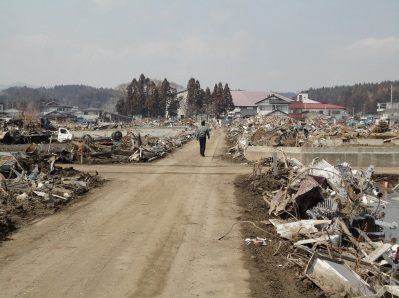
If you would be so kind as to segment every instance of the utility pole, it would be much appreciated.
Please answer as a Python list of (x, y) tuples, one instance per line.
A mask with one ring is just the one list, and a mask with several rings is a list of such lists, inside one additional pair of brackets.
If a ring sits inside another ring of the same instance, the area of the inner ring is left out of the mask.
[(393, 94), (392, 81), (391, 84), (391, 108), (393, 108)]

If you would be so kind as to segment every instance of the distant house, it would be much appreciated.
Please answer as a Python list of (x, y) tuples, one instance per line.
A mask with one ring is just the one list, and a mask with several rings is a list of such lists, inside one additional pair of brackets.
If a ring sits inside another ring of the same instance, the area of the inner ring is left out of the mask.
[(102, 109), (92, 108), (80, 109), (76, 106), (75, 106), (70, 110), (70, 114), (71, 113), (77, 117), (77, 121), (80, 122), (86, 123), (87, 122), (93, 123), (103, 118), (104, 117), (104, 113)]
[(308, 97), (308, 93), (306, 92), (302, 92), (298, 94), (297, 93), (297, 97), (296, 100), (302, 102), (309, 104), (314, 103), (321, 103), (315, 100), (313, 100)]
[(2, 103), (0, 103), (0, 121), (8, 121), (9, 119), (7, 114), (5, 113), (4, 112), (4, 104)]
[(103, 116), (103, 121), (106, 122), (122, 122), (127, 123), (132, 122), (133, 118), (133, 117), (121, 115), (117, 113), (105, 112)]
[(83, 116), (83, 111), (81, 110), (76, 106), (74, 106), (74, 108), (73, 106), (69, 112), (73, 114), (78, 117), (78, 118)]
[(41, 107), (41, 111), (44, 115), (45, 114), (55, 111), (62, 112), (71, 112), (69, 111), (73, 108), (72, 107), (64, 105), (62, 105), (59, 103), (55, 101), (50, 101), (52, 102), (42, 104)]
[[(188, 90), (184, 90), (176, 93), (175, 94), (175, 99), (179, 101), (179, 107), (177, 110), (177, 118), (181, 119), (186, 118), (188, 113), (187, 112), (188, 108), (187, 103), (188, 94)], [(206, 112), (205, 111), (202, 115), (198, 115), (198, 117), (202, 116), (203, 118), (206, 114)], [(166, 110), (166, 118), (170, 118), (170, 116)], [(204, 104), (204, 110), (206, 110), (206, 106)]]
[(284, 99), (278, 95), (274, 94), (272, 94), (266, 98), (259, 101), (254, 104), (257, 106), (257, 113), (261, 115), (267, 115), (273, 113), (274, 115), (278, 115), (279, 114), (274, 112), (278, 111), (282, 111), (286, 116), (288, 113), (288, 106), (291, 102)]
[(341, 119), (347, 115), (345, 107), (329, 104), (325, 104), (309, 99), (307, 93), (299, 93), (297, 96), (297, 100), (293, 101), (289, 104), (289, 115), (293, 118), (299, 120), (304, 120), (308, 115), (313, 114), (321, 114), (327, 116), (333, 117), (337, 119)]
[(290, 118), (290, 115), (287, 113), (280, 110), (275, 110), (265, 115), (266, 116), (276, 116), (282, 118)]
[(273, 94), (270, 92), (261, 92), (239, 91), (231, 91), (231, 94), (235, 108), (239, 113), (241, 116), (246, 117), (253, 116), (257, 114), (257, 109), (256, 102), (258, 102)]
[[(258, 113), (258, 108), (257, 103), (261, 102), (266, 99), (273, 95), (290, 103), (291, 99), (285, 97), (275, 93), (263, 91), (264, 92), (244, 91), (239, 91), (231, 91), (232, 98), (236, 111), (239, 111), (239, 114), (244, 117), (247, 117), (255, 115)], [(262, 105), (268, 105), (266, 102)]]
[(75, 122), (77, 121), (77, 117), (73, 114), (66, 112), (53, 111), (42, 115), (42, 119), (43, 118), (53, 121), (60, 122)]
[[(188, 92), (189, 91), (185, 90), (176, 93), (176, 97), (179, 101), (179, 107), (177, 111), (177, 116), (179, 119), (183, 119), (187, 114), (186, 115), (187, 106), (186, 102), (187, 103)], [(169, 115), (166, 115), (166, 118), (169, 118)]]
[(85, 108), (87, 109), (82, 109), (83, 114), (82, 117), (86, 119), (87, 122), (95, 122), (102, 118), (103, 111), (102, 109), (92, 108)]
[[(19, 111), (14, 109), (4, 110), (4, 103), (0, 103), (0, 121), (6, 121), (6, 122), (14, 118), (19, 115), (20, 115), (20, 113)], [(11, 113), (7, 113), (8, 110)]]
[(399, 121), (399, 102), (395, 102), (391, 101), (393, 102), (382, 103), (384, 104), (378, 104), (378, 112), (382, 112), (380, 120), (386, 121), (389, 125), (391, 125)]
[(3, 110), (3, 114), (4, 113), (10, 118), (14, 119), (20, 116), (21, 116), (21, 111), (20, 111), (16, 109), (5, 109), (7, 110)]

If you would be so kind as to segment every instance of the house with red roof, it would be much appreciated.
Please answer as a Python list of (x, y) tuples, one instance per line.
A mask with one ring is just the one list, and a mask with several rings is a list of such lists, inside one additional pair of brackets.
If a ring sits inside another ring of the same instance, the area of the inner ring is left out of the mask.
[(301, 93), (297, 95), (297, 100), (292, 101), (289, 105), (289, 115), (293, 118), (299, 120), (303, 120), (307, 118), (311, 114), (315, 115), (319, 115), (319, 114), (336, 118), (337, 119), (341, 119), (346, 116), (347, 116), (346, 111), (346, 107), (329, 104), (325, 104), (309, 99), (307, 93)]

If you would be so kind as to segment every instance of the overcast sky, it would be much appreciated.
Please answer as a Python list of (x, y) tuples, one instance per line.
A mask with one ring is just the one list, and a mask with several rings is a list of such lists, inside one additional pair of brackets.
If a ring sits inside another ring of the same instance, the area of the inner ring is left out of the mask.
[(228, 83), (231, 90), (294, 92), (309, 88), (328, 87), (399, 79), (399, 0), (252, 0), (100, 0), (0, 0), (0, 85), (18, 82), (41, 86), (81, 84), (97, 87), (113, 87), (139, 77), (141, 73), (152, 79), (164, 79), (185, 86), (191, 77), (199, 80), (202, 88), (213, 87), (216, 82)]

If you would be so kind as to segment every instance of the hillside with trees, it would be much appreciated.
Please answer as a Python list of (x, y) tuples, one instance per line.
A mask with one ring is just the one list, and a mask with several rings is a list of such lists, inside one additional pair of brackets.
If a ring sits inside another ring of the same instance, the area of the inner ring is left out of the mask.
[(360, 114), (364, 115), (373, 114), (377, 114), (377, 104), (389, 102), (391, 101), (391, 83), (392, 85), (392, 98), (394, 102), (399, 101), (399, 81), (385, 81), (380, 83), (370, 83), (356, 84), (353, 86), (341, 86), (317, 88), (315, 89), (311, 88), (308, 90), (309, 98), (325, 103), (333, 104), (346, 107), (349, 114)]
[(41, 103), (45, 102), (56, 101), (62, 104), (72, 106), (77, 106), (81, 108), (103, 108), (110, 100), (115, 105), (117, 98), (121, 95), (119, 91), (115, 89), (98, 88), (82, 85), (59, 85), (52, 88), (47, 88), (43, 87), (39, 88), (23, 87), (14, 87), (8, 88), (0, 92), (0, 102), (4, 103), (6, 108), (14, 108), (22, 110), (38, 110)]

